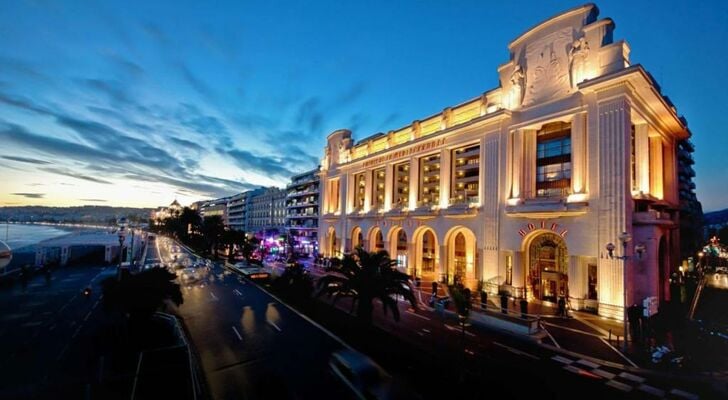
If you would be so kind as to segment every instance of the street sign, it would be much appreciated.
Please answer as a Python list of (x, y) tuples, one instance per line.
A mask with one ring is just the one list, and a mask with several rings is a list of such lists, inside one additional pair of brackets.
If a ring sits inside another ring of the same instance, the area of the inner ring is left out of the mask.
[(658, 312), (659, 301), (657, 297), (652, 296), (644, 299), (643, 302), (643, 309), (644, 307), (643, 315), (646, 317), (650, 317)]

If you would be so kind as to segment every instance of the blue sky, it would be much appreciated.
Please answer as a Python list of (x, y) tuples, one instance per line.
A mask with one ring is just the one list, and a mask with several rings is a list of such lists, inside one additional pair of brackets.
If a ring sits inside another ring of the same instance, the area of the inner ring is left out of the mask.
[[(154, 206), (168, 203), (175, 197), (183, 202), (235, 193), (258, 185), (284, 185), (290, 174), (315, 167), (322, 152), (325, 136), (336, 128), (351, 128), (357, 138), (404, 125), (498, 86), (496, 67), (508, 59), (507, 44), (530, 26), (581, 3), (557, 1), (487, 2), (482, 1), (344, 2), (265, 1), (169, 2), (1, 1), (0, 10), (0, 206), (24, 204), (70, 205), (95, 204)], [(726, 110), (728, 7), (725, 2), (672, 2), (599, 1), (600, 16), (616, 21), (615, 40), (626, 39), (631, 47), (631, 61), (646, 66), (688, 121), (694, 135), (698, 195), (707, 211), (728, 207), (728, 191), (725, 186), (728, 114)]]

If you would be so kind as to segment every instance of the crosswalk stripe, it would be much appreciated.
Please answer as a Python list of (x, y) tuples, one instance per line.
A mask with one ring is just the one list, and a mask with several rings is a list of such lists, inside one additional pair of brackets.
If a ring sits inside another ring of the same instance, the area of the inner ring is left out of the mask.
[(557, 356), (552, 357), (552, 360), (565, 364), (569, 365), (569, 364), (573, 363), (573, 360), (560, 356), (557, 355)]
[(646, 379), (642, 377), (628, 373), (629, 372), (623, 372), (619, 374), (619, 377), (638, 383), (644, 383)]
[(613, 380), (616, 375), (607, 371), (606, 371), (599, 369), (594, 369), (592, 372), (597, 375), (601, 376), (608, 380)]
[(699, 396), (679, 389), (671, 389), (670, 394), (687, 399), (693, 400), (694, 399), (699, 399)]
[(631, 386), (617, 381), (611, 380), (605, 384), (619, 390), (620, 390), (624, 392), (629, 392), (633, 389), (632, 386)]
[(665, 391), (649, 385), (644, 384), (640, 384), (642, 385), (638, 386), (638, 390), (642, 391), (655, 396), (661, 398), (665, 396)]

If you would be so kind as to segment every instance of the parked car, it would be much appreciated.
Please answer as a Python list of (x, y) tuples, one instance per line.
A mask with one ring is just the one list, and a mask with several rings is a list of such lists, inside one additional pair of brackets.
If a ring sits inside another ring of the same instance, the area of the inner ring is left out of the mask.
[(342, 350), (332, 354), (329, 363), (332, 372), (348, 386), (359, 399), (394, 399), (393, 392), (392, 378), (388, 373), (372, 360), (366, 356), (353, 350)]

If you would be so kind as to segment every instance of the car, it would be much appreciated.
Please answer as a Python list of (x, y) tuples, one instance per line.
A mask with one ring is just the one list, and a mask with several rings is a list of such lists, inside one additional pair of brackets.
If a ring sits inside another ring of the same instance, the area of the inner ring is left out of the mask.
[(182, 280), (186, 282), (190, 282), (195, 281), (199, 279), (199, 275), (197, 270), (194, 268), (186, 268), (182, 270), (181, 276)]
[(270, 277), (270, 273), (263, 268), (256, 266), (240, 262), (233, 265), (233, 268), (248, 278), (252, 280), (268, 280)]
[(348, 386), (359, 399), (393, 399), (392, 382), (391, 376), (381, 367), (368, 357), (354, 350), (349, 350), (338, 351), (332, 354), (329, 363), (332, 372)]

